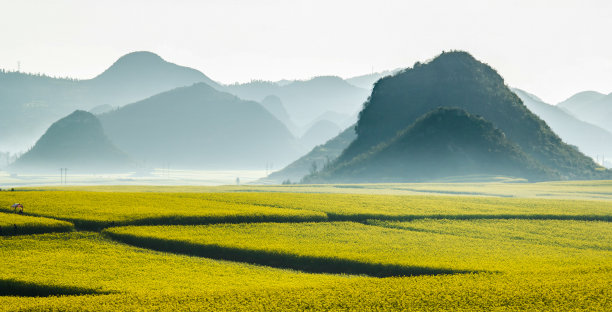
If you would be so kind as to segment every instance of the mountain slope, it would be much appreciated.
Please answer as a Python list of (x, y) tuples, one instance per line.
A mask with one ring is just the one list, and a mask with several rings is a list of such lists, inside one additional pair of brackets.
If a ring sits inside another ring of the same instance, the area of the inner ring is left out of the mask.
[(200, 71), (167, 62), (160, 57), (150, 52), (134, 52), (122, 57), (103, 73), (92, 79), (84, 80), (61, 79), (22, 73), (0, 71), (0, 115), (8, 121), (0, 123), (0, 131), (3, 135), (0, 145), (0, 150), (19, 151), (31, 146), (53, 122), (77, 109), (88, 110), (101, 105), (118, 106), (139, 100), (177, 87), (190, 85), (197, 82), (204, 82), (216, 87), (220, 87)]
[(489, 66), (478, 61), (466, 52), (451, 52), (442, 54), (426, 64), (417, 63), (413, 68), (402, 71), (396, 75), (383, 78), (377, 82), (368, 101), (361, 112), (357, 126), (357, 138), (343, 153), (337, 161), (338, 164), (347, 162), (383, 142), (390, 140), (401, 130), (412, 124), (416, 119), (437, 108), (447, 106), (457, 107), (466, 110), (469, 114), (479, 115), (491, 122), (505, 134), (510, 141), (516, 143), (524, 153), (551, 170), (562, 179), (586, 179), (603, 177), (596, 164), (577, 150), (566, 144), (540, 119), (527, 109), (520, 99), (505, 85), (502, 77)]
[(324, 144), (314, 147), (310, 152), (296, 160), (281, 170), (274, 172), (260, 182), (277, 184), (288, 180), (294, 182), (299, 182), (302, 178), (310, 173), (315, 167), (318, 171), (335, 160), (341, 153), (356, 137), (354, 124), (335, 137), (329, 140)]
[(310, 127), (304, 134), (300, 139), (300, 142), (306, 150), (310, 150), (314, 147), (320, 144), (324, 143), (330, 139), (338, 135), (342, 130), (339, 126), (332, 122), (328, 120), (319, 120)]
[(34, 147), (23, 155), (13, 164), (9, 167), (9, 171), (24, 172), (55, 172), (60, 168), (68, 168), (73, 172), (100, 172), (129, 170), (134, 164), (128, 156), (117, 148), (106, 136), (99, 120), (91, 113), (77, 110), (68, 116), (63, 118), (51, 125), (45, 133), (37, 142)]
[(262, 169), (269, 161), (279, 165), (286, 164), (300, 154), (298, 144), (285, 126), (257, 102), (245, 101), (227, 93), (220, 92), (202, 82), (192, 86), (178, 88), (120, 108), (99, 117), (109, 137), (121, 148), (138, 160), (148, 165), (157, 166), (169, 163), (174, 168), (197, 169)]
[(599, 127), (578, 119), (559, 107), (545, 103), (538, 98), (520, 89), (512, 89), (529, 109), (531, 111), (537, 115), (547, 123), (555, 133), (559, 135), (566, 143), (576, 146), (584, 153), (592, 157), (605, 154), (612, 155), (612, 133), (609, 132)]
[(497, 175), (522, 177), (534, 180), (556, 178), (554, 174), (541, 166), (534, 160), (521, 151), (520, 147), (506, 139), (505, 135), (491, 123), (480, 117), (471, 115), (463, 110), (455, 108), (439, 108), (418, 119), (410, 126), (392, 139), (378, 146), (374, 149), (338, 166), (334, 166), (329, 170), (306, 177), (304, 182), (404, 182), (427, 181), (454, 176), (479, 175)]
[(558, 106), (568, 111), (580, 119), (601, 127), (612, 133), (612, 93), (606, 95), (592, 91), (584, 91), (586, 92), (581, 92), (558, 104)]

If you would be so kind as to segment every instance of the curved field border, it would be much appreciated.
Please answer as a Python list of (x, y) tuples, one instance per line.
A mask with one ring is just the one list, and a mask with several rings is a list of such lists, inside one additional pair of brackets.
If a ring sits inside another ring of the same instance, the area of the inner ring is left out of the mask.
[(316, 273), (346, 274), (365, 275), (376, 277), (411, 276), (468, 273), (477, 273), (477, 271), (468, 271), (399, 265), (367, 263), (348, 259), (339, 259), (311, 256), (307, 256), (276, 252), (270, 252), (229, 247), (212, 244), (205, 245), (187, 242), (148, 237), (144, 237), (114, 232), (110, 229), (102, 231), (102, 234), (114, 240), (138, 247), (159, 251), (203, 257), (220, 260), (224, 260), (269, 266), (277, 268), (298, 270), (303, 272)]
[(0, 296), (9, 296), (32, 297), (62, 296), (75, 295), (86, 295), (105, 294), (109, 294), (109, 292), (101, 292), (91, 289), (77, 287), (73, 287), (52, 285), (47, 285), (21, 281), (12, 279), (0, 279)]

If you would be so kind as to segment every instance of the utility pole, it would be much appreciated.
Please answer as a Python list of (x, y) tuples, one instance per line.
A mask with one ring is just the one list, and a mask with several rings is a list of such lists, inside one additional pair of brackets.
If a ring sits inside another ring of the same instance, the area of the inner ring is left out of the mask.
[(67, 174), (68, 168), (60, 168), (60, 184), (66, 185), (67, 178)]
[(22, 62), (18, 61), (17, 64), (18, 65), (17, 72), (20, 72), (20, 63)]

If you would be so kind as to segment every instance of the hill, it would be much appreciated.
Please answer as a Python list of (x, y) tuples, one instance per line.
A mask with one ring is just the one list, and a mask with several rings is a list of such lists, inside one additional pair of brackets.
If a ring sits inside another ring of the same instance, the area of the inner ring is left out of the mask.
[(261, 180), (262, 183), (268, 183), (277, 184), (288, 180), (292, 182), (299, 182), (305, 176), (317, 170), (322, 169), (336, 159), (341, 153), (356, 137), (354, 124), (335, 137), (329, 140), (324, 144), (316, 146), (308, 153), (293, 162), (281, 170), (274, 172), (267, 177)]
[(558, 104), (558, 106), (568, 111), (580, 119), (603, 128), (612, 133), (612, 93), (606, 95), (593, 91), (585, 91), (577, 94)]
[(105, 71), (93, 79), (85, 80), (63, 79), (17, 72), (0, 71), (0, 113), (7, 122), (0, 123), (0, 132), (4, 136), (0, 144), (0, 150), (19, 151), (31, 146), (53, 122), (77, 109), (90, 110), (101, 105), (119, 106), (145, 98), (161, 92), (199, 82), (204, 82), (216, 87), (220, 87), (200, 71), (167, 62), (157, 55), (149, 52), (134, 52), (121, 57)]
[(480, 115), (502, 131), (509, 141), (517, 144), (526, 155), (554, 173), (549, 178), (557, 177), (561, 179), (587, 179), (608, 177), (610, 173), (600, 171), (600, 167), (573, 147), (566, 144), (540, 119), (527, 109), (520, 99), (504, 83), (503, 79), (494, 69), (478, 61), (466, 52), (451, 52), (442, 54), (426, 64), (417, 63), (414, 67), (381, 79), (376, 83), (369, 99), (360, 113), (356, 129), (357, 137), (341, 155), (332, 167), (340, 166), (363, 154), (367, 154), (375, 147), (394, 138), (398, 132), (413, 124), (418, 118), (440, 107), (450, 106), (460, 108), (473, 115)]
[[(300, 127), (307, 125), (321, 115), (328, 111), (350, 116), (360, 109), (361, 105), (367, 98), (369, 90), (353, 86), (339, 77), (331, 76), (323, 76), (304, 81), (293, 81), (286, 84), (280, 84), (262, 81), (255, 81), (250, 83), (225, 86), (229, 92), (245, 99), (259, 101), (269, 95), (275, 95), (281, 100), (291, 119)], [(335, 123), (342, 124), (343, 120), (329, 120)]]
[(118, 149), (105, 135), (100, 121), (91, 113), (78, 110), (54, 123), (36, 143), (33, 148), (28, 151), (9, 167), (9, 171), (16, 172), (51, 172), (55, 173), (61, 168), (68, 168), (72, 172), (92, 173), (97, 172), (122, 171), (133, 169), (134, 163), (126, 154)]
[(202, 82), (188, 87), (183, 87), (162, 93), (141, 101), (127, 105), (99, 117), (110, 138), (121, 148), (138, 160), (150, 166), (169, 165), (175, 168), (196, 169), (260, 169), (270, 162), (279, 165), (287, 164), (301, 153), (296, 141), (287, 128), (276, 118), (258, 103), (251, 101), (244, 101), (230, 94), (218, 91)]
[(548, 124), (554, 132), (560, 136), (564, 142), (578, 147), (580, 151), (591, 157), (606, 155), (612, 155), (612, 134), (604, 129), (584, 121), (578, 119), (558, 106), (555, 106), (545, 103), (535, 96), (519, 89), (512, 89), (514, 93), (518, 95), (526, 106)]
[(518, 146), (507, 139), (502, 131), (494, 127), (492, 123), (458, 108), (439, 108), (422, 117), (409, 127), (401, 132), (394, 138), (359, 156), (348, 162), (323, 172), (306, 177), (304, 182), (331, 181), (354, 182), (407, 182), (426, 181), (455, 176), (480, 175), (496, 175), (521, 177), (535, 180), (556, 178), (556, 176), (524, 153)]

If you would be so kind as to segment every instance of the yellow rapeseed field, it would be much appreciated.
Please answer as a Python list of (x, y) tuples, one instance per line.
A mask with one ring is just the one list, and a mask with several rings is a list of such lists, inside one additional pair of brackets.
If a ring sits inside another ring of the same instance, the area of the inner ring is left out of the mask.
[(356, 220), (363, 220), (369, 218), (411, 218), (434, 217), (479, 218), (483, 217), (492, 218), (515, 218), (519, 217), (548, 219), (555, 218), (563, 219), (612, 220), (612, 201), (582, 200), (560, 200), (525, 198), (510, 198), (451, 196), (427, 196), (421, 195), (415, 196), (343, 194), (267, 193), (211, 193), (203, 195), (205, 199), (238, 204), (250, 204), (326, 212), (330, 218)]
[[(174, 187), (125, 187), (115, 186), (50, 188), (0, 193), (0, 229), (28, 225), (47, 234), (20, 233), (0, 236), (0, 311), (442, 311), (612, 311), (612, 181), (586, 182), (517, 183), (464, 183), (274, 186)], [(17, 201), (25, 205), (24, 215), (14, 214), (9, 206)]]

